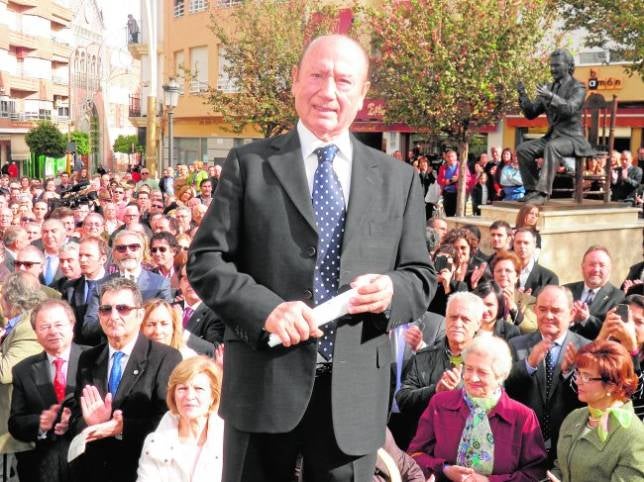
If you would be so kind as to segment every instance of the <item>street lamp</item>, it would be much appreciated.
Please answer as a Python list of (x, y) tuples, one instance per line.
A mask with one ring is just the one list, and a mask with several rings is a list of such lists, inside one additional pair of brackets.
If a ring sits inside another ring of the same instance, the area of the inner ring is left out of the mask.
[(180, 88), (175, 78), (170, 78), (167, 84), (162, 85), (164, 93), (164, 104), (168, 111), (168, 130), (169, 144), (168, 167), (173, 166), (173, 112), (178, 103)]

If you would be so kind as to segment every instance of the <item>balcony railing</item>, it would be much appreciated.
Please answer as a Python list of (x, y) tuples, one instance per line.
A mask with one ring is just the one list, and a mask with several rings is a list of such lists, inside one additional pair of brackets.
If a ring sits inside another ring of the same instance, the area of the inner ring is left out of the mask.
[(189, 14), (193, 14), (205, 11), (208, 9), (208, 0), (190, 0), (189, 9)]
[(191, 94), (205, 92), (207, 91), (209, 86), (207, 81), (201, 81), (197, 79), (194, 79), (190, 81), (190, 83), (189, 90)]
[(225, 8), (235, 6), (240, 4), (242, 0), (214, 0), (214, 4), (216, 7)]
[(54, 84), (65, 85), (69, 85), (69, 79), (67, 76), (57, 75), (53, 75), (52, 77), (52, 81)]
[(129, 117), (142, 117), (141, 108), (141, 99), (139, 96), (129, 95)]
[(174, 10), (174, 16), (177, 17), (183, 16), (185, 7), (184, 0), (180, 0), (175, 3)]
[(43, 113), (33, 112), (20, 112), (22, 113), (13, 112), (9, 114), (9, 118), (13, 121), (21, 122), (22, 121), (27, 121), (50, 120), (52, 119), (51, 111), (41, 112)]

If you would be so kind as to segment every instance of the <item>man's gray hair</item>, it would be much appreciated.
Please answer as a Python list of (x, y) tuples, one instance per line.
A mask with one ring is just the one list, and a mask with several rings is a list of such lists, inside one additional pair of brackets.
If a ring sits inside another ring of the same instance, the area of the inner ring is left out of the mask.
[(42, 290), (38, 278), (31, 273), (20, 271), (11, 274), (7, 277), (2, 285), (1, 294), (6, 305), (12, 307), (13, 311), (19, 313), (27, 311), (31, 309), (47, 298), (45, 294)]
[(491, 357), (491, 368), (497, 379), (501, 384), (508, 378), (512, 365), (512, 356), (508, 344), (501, 338), (486, 332), (478, 334), (465, 348), (462, 354), (464, 363), (467, 363), (468, 356), (473, 353)]
[(476, 320), (480, 323), (485, 309), (485, 305), (480, 297), (470, 292), (465, 291), (461, 292), (456, 292), (449, 296), (446, 307), (446, 313), (449, 312), (451, 305), (457, 302), (461, 302), (471, 309)]

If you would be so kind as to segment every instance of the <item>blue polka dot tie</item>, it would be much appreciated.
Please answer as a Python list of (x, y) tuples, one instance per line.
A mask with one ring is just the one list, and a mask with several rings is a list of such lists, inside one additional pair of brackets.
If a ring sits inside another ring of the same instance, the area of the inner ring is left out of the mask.
[[(314, 176), (312, 200), (318, 233), (318, 252), (314, 275), (314, 300), (316, 305), (323, 303), (337, 294), (339, 282), (341, 249), (346, 215), (344, 198), (341, 186), (333, 168), (332, 163), (338, 150), (337, 146), (329, 145), (315, 150), (319, 163)], [(332, 357), (336, 326), (335, 322), (331, 322), (323, 327), (323, 335), (319, 341), (318, 352), (329, 362)]]

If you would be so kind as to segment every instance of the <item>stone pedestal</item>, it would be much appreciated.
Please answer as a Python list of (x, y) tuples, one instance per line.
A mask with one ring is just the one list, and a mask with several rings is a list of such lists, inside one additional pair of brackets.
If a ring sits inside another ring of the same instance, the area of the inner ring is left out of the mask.
[[(617, 203), (607, 204), (585, 200), (580, 206), (567, 200), (552, 200), (540, 208), (540, 213), (537, 227), (541, 235), (542, 245), (539, 263), (557, 273), (562, 284), (582, 279), (580, 266), (583, 255), (587, 248), (593, 245), (602, 245), (608, 248), (613, 260), (611, 282), (618, 287), (625, 278), (630, 266), (643, 260), (643, 236), (644, 222), (638, 219), (639, 209), (626, 207)], [(477, 225), (482, 231), (481, 250), (486, 253), (492, 252), (489, 241), (489, 225), (496, 220), (504, 220), (514, 227), (517, 214), (521, 206), (519, 202), (500, 202), (481, 207), (481, 217), (448, 218), (449, 228), (469, 224)]]

